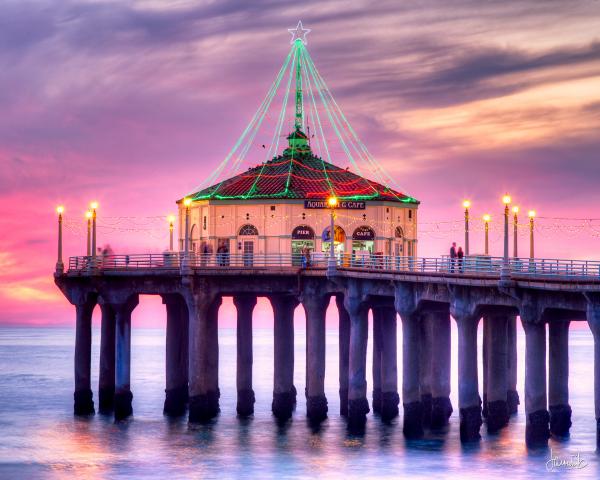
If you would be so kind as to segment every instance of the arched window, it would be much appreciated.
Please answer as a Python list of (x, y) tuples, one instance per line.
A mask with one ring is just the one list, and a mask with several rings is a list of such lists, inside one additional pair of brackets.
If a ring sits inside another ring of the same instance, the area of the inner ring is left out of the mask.
[(402, 239), (404, 236), (402, 228), (399, 226), (397, 226), (395, 230), (395, 237), (399, 239)]
[(239, 235), (242, 236), (256, 236), (258, 235), (258, 231), (256, 227), (250, 224), (246, 224), (241, 227), (239, 231)]

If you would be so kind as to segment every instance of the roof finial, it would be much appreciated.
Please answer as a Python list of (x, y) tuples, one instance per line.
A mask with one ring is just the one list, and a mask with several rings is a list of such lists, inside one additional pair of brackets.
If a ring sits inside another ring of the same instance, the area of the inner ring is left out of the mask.
[(291, 44), (292, 44), (296, 41), (301, 41), (305, 46), (307, 43), (306, 36), (312, 29), (304, 29), (300, 20), (295, 29), (288, 29), (288, 32), (292, 35)]

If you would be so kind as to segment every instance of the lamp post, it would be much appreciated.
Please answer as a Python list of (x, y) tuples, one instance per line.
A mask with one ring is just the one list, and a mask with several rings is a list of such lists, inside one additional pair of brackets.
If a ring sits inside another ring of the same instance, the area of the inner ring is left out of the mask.
[(530, 259), (534, 259), (534, 219), (536, 215), (536, 213), (533, 209), (528, 212), (529, 221), (530, 239)]
[(91, 253), (92, 258), (94, 266), (95, 264), (96, 256), (97, 252), (96, 247), (96, 231), (97, 213), (96, 211), (98, 207), (98, 202), (91, 202), (90, 206), (92, 214), (92, 230)]
[(169, 228), (169, 251), (172, 252), (173, 250), (173, 240), (174, 224), (175, 218), (172, 214), (168, 216)]
[(335, 275), (336, 271), (335, 248), (334, 244), (335, 236), (334, 224), (335, 220), (335, 209), (338, 204), (338, 200), (336, 196), (332, 196), (327, 199), (327, 204), (331, 211), (330, 220), (330, 252), (328, 262), (327, 272), (327, 276), (331, 276)]
[(489, 214), (485, 214), (483, 217), (484, 222), (485, 242), (485, 255), (489, 255), (489, 223), (491, 218)]
[(193, 201), (189, 198), (185, 198), (183, 202), (185, 207), (185, 231), (184, 240), (185, 242), (184, 247), (184, 251), (185, 257), (188, 257), (189, 249), (189, 233), (190, 211), (190, 206)]
[(513, 256), (514, 258), (518, 258), (518, 217), (519, 207), (515, 205), (512, 209), (513, 215), (514, 213), (513, 220)]
[(510, 279), (509, 252), (509, 206), (511, 202), (511, 197), (507, 194), (505, 194), (502, 199), (505, 206), (504, 211), (504, 242), (503, 261), (500, 278), (505, 281)]
[(91, 227), (93, 213), (89, 210), (87, 210), (85, 216), (87, 220), (87, 244), (86, 253), (88, 257), (91, 255), (91, 231), (92, 225)]
[(464, 200), (466, 201), (463, 201), (463, 206), (465, 209), (464, 215), (465, 217), (465, 255), (468, 256), (469, 254), (469, 209), (472, 203), (468, 200)]
[(58, 216), (58, 247), (56, 269), (56, 273), (61, 275), (64, 271), (64, 265), (62, 259), (62, 215), (64, 211), (64, 207), (59, 205), (56, 209)]

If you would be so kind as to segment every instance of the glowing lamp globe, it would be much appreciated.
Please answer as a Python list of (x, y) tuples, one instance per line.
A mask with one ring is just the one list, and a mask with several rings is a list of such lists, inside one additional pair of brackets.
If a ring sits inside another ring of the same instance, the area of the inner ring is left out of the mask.
[(511, 197), (507, 194), (503, 196), (502, 200), (505, 205), (507, 205), (511, 203)]
[(489, 222), (491, 218), (492, 217), (488, 214), (486, 214), (483, 216), (483, 220), (486, 222)]
[(175, 220), (175, 216), (173, 215), (169, 215), (167, 218), (168, 222), (172, 224)]
[(191, 205), (192, 201), (190, 198), (185, 198), (183, 201), (184, 206), (189, 207)]
[(512, 209), (512, 212), (516, 214), (519, 212), (519, 208), (518, 206), (514, 206)]
[(534, 210), (530, 210), (528, 213), (529, 218), (534, 218), (536, 216), (536, 212)]
[(56, 209), (56, 211), (59, 215), (63, 213), (64, 211), (64, 207), (62, 206), (58, 206)]
[(94, 202), (96, 201), (90, 203), (90, 207), (93, 211), (94, 210), (98, 209), (98, 202)]
[(92, 212), (88, 210), (87, 212), (86, 210), (85, 217), (88, 219), (92, 218), (93, 214)]
[(463, 201), (463, 207), (466, 209), (470, 208), (471, 204), (472, 203), (468, 200), (464, 200), (466, 201)]
[(335, 197), (333, 196), (328, 198), (327, 202), (329, 206), (329, 207), (333, 208), (337, 206), (338, 202), (338, 199)]

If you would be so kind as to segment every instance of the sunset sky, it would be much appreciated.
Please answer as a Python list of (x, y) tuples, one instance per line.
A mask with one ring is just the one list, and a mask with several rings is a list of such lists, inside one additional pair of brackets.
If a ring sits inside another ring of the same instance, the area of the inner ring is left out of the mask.
[[(116, 252), (159, 252), (167, 246), (167, 228), (155, 234), (110, 232), (107, 224), (143, 225), (176, 210), (174, 202), (203, 181), (225, 157), (264, 97), (290, 48), (288, 30), (300, 20), (313, 31), (307, 36), (310, 54), (354, 129), (405, 192), (421, 200), (419, 256), (444, 255), (452, 239), (461, 242), (463, 233), (441, 222), (461, 220), (463, 198), (472, 199), (475, 228), (471, 250), (483, 251), (479, 220), (484, 212), (500, 221), (502, 193), (509, 192), (523, 210), (535, 209), (540, 217), (536, 254), (542, 257), (600, 259), (600, 222), (554, 219), (600, 219), (600, 1), (358, 1), (348, 2), (218, 1), (212, 2), (7, 0), (0, 5), (0, 323), (73, 324), (74, 312), (53, 284), (52, 273), (56, 259), (56, 205), (64, 203), (70, 228), (65, 232), (65, 256), (84, 254), (85, 240), (73, 224), (80, 222), (91, 199), (101, 203), (99, 244), (110, 243)], [(145, 302), (136, 325), (163, 325), (152, 314), (158, 303), (156, 299)], [(492, 254), (501, 254), (501, 239), (495, 223), (491, 240)], [(519, 240), (525, 250), (526, 230)]]

